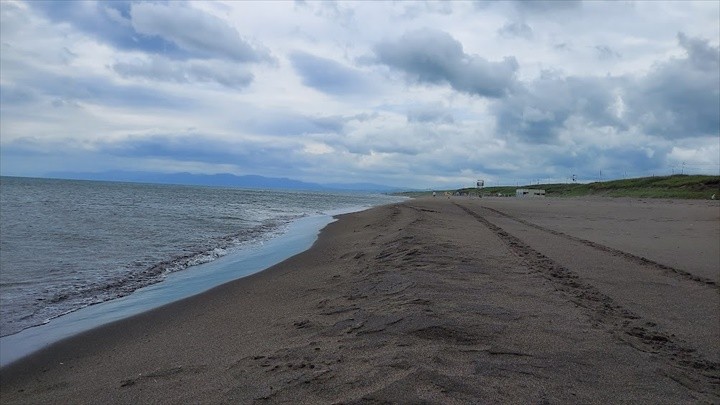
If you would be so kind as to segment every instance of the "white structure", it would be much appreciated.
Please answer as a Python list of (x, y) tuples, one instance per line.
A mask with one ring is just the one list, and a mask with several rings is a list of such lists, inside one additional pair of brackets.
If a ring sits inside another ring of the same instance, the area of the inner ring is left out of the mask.
[(535, 189), (517, 189), (516, 192), (516, 197), (545, 197), (545, 190)]

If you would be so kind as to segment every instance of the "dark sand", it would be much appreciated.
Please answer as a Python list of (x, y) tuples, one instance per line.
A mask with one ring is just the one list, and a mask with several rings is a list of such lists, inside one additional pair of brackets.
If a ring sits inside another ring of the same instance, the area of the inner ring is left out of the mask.
[(527, 403), (720, 403), (720, 206), (715, 202), (555, 199), (435, 199), (416, 200), (347, 215), (326, 228), (313, 248), (259, 274), (221, 286), (209, 292), (72, 338), (0, 370), (1, 403), (242, 403), (257, 402), (322, 403), (348, 402)]

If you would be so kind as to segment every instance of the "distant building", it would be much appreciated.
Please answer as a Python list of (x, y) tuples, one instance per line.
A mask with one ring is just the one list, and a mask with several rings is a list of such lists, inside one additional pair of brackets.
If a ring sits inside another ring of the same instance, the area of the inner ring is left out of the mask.
[(516, 197), (545, 197), (545, 190), (537, 189), (517, 189), (516, 192)]

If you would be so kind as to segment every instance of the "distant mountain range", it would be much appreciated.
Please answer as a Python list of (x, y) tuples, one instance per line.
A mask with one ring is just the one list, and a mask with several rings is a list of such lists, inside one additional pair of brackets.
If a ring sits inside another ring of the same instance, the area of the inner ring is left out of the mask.
[(327, 191), (337, 190), (354, 191), (393, 192), (403, 190), (396, 187), (370, 183), (337, 183), (323, 184), (306, 182), (285, 178), (277, 178), (254, 175), (212, 174), (214, 175), (183, 173), (164, 173), (121, 171), (108, 171), (99, 173), (79, 172), (57, 172), (49, 173), (47, 177), (55, 178), (81, 180), (113, 181), (166, 184), (193, 185), (261, 189), (271, 189)]

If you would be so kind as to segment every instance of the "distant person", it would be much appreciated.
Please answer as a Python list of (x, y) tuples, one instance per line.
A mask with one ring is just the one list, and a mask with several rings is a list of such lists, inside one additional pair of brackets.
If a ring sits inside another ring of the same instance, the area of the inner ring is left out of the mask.
[(432, 196), (435, 197), (436, 197), (436, 192), (433, 191)]

